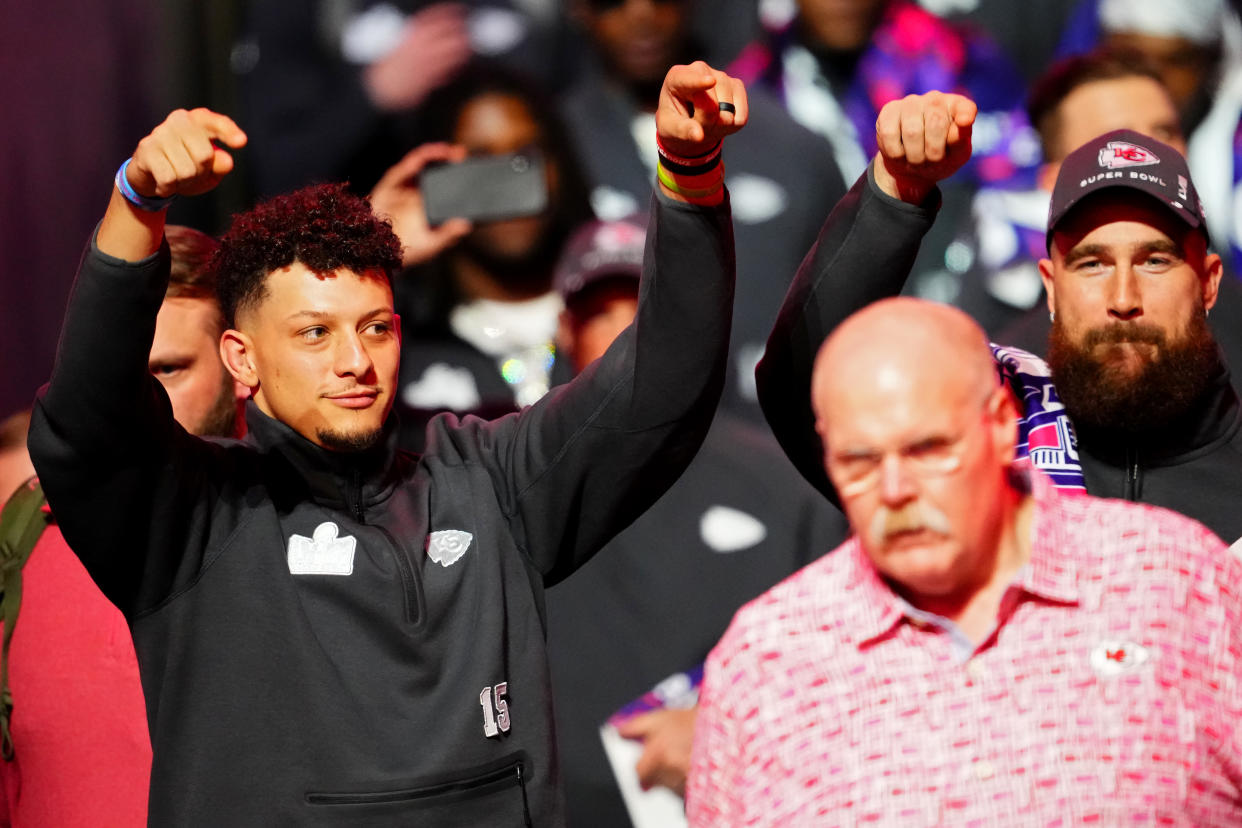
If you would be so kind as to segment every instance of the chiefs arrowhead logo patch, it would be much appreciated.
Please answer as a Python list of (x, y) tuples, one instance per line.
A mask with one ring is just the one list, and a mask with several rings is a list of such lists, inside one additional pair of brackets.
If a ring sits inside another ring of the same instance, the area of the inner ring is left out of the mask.
[(1109, 640), (1099, 642), (1090, 654), (1090, 664), (1098, 675), (1106, 677), (1119, 675), (1137, 670), (1150, 659), (1150, 653), (1146, 648), (1134, 642)]
[(1155, 165), (1160, 163), (1160, 159), (1148, 149), (1128, 142), (1118, 141), (1111, 141), (1098, 153), (1098, 162), (1100, 166), (1112, 169), (1141, 166)]
[(427, 544), (427, 552), (431, 560), (446, 568), (457, 562), (465, 554), (474, 537), (468, 532), (460, 530), (439, 530), (429, 534)]

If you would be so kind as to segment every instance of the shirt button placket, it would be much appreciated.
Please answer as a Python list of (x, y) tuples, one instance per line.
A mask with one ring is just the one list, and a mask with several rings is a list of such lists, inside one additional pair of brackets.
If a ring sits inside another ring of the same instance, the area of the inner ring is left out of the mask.
[(976, 656), (970, 659), (966, 665), (966, 670), (967, 674), (972, 681), (977, 683), (982, 681), (987, 675), (987, 669), (980, 657)]

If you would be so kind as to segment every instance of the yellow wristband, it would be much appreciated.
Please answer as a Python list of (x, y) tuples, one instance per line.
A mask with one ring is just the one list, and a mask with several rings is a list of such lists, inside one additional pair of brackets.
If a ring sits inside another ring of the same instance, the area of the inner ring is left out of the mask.
[(723, 165), (721, 169), (720, 176), (712, 186), (707, 188), (691, 188), (679, 186), (673, 175), (662, 166), (657, 166), (657, 177), (669, 190), (687, 198), (701, 198), (713, 195), (723, 187)]

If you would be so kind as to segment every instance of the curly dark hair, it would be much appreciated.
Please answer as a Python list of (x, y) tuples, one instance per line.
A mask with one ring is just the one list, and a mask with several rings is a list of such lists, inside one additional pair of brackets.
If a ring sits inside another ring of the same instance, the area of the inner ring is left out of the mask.
[(262, 300), (266, 294), (266, 276), (297, 261), (316, 272), (329, 272), (343, 267), (359, 273), (379, 268), (389, 277), (401, 263), (401, 245), (388, 222), (376, 216), (366, 200), (350, 193), (345, 183), (317, 184), (266, 200), (234, 218), (210, 262), (215, 275), (221, 310), (229, 326), (235, 326), (237, 312)]

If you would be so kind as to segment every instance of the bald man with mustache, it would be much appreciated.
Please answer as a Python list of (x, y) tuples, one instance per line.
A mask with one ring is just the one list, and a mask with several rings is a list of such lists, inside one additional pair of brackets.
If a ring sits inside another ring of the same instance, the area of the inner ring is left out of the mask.
[[(995, 614), (1000, 594), (1030, 553), (1027, 538), (1033, 501), (1009, 480), (1017, 436), (1017, 402), (998, 378), (984, 334), (962, 313), (951, 308), (906, 299), (876, 304), (858, 314), (825, 344), (817, 359), (811, 392), (817, 429), (826, 448), (825, 465), (842, 498), (842, 504), (874, 567), (908, 602), (956, 621), (971, 640), (981, 637)], [(952, 372), (924, 371), (922, 364), (953, 366)]]
[(962, 311), (913, 299), (893, 298), (867, 307), (840, 324), (816, 356), (810, 400), (824, 449), (823, 463), (856, 535), (742, 609), (707, 661), (687, 794), (691, 825), (926, 824), (1042, 824), (1056, 818), (1122, 824), (1141, 818), (1177, 825), (1230, 825), (1242, 821), (1242, 738), (1234, 725), (1242, 707), (1236, 676), (1242, 656), (1242, 563), (1202, 524), (1160, 508), (1061, 492), (1025, 460), (1017, 460), (1017, 402), (1000, 378), (984, 333)]

